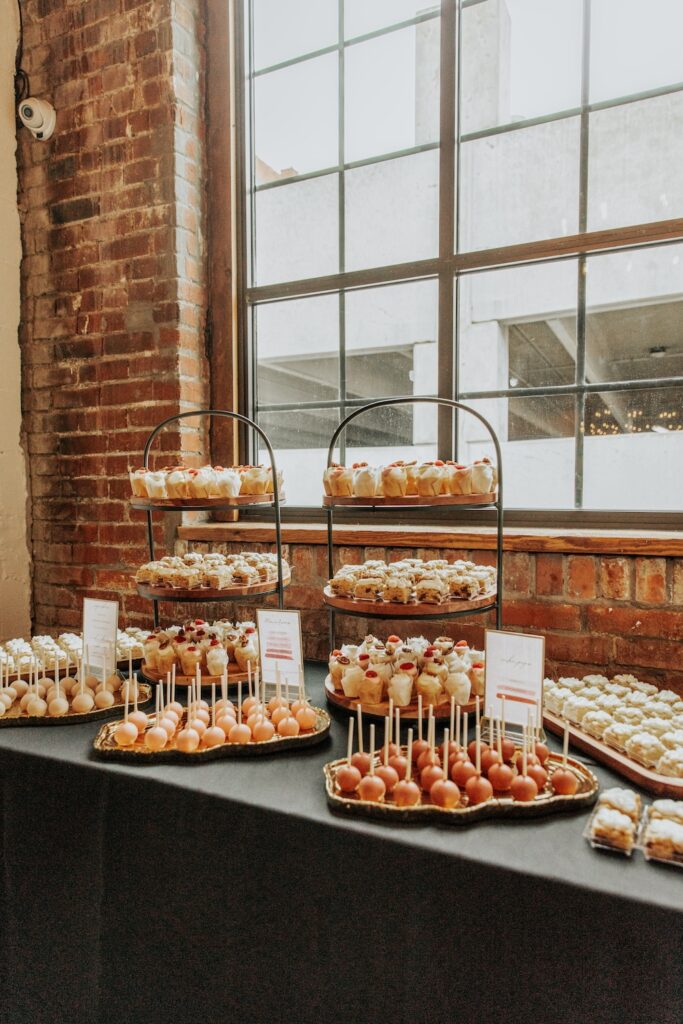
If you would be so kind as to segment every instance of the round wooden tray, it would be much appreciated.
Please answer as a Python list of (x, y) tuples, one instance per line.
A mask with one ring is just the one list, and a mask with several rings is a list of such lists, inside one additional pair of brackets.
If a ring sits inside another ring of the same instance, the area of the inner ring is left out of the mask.
[[(329, 674), (325, 678), (325, 690), (327, 702), (354, 714), (360, 702), (357, 698), (346, 697), (342, 691), (335, 690)], [(384, 701), (379, 704), (361, 704), (363, 714), (370, 717), (385, 718), (389, 712), (389, 701)], [(402, 719), (411, 720), (418, 720), (418, 704), (416, 700), (405, 707), (398, 708), (394, 707), (394, 712), (398, 710)], [(434, 706), (434, 717), (448, 719), (450, 715), (450, 702)], [(475, 710), (476, 704), (475, 700), (471, 700), (466, 705), (459, 705), (461, 712), (471, 712)], [(423, 719), (427, 719), (429, 715), (429, 705), (424, 704), (423, 709)]]
[[(147, 584), (137, 583), (137, 589), (140, 596), (149, 599), (178, 602), (188, 601), (195, 602), (199, 601), (203, 602), (240, 599), (240, 597), (257, 596), (262, 596), (278, 592), (278, 582), (270, 580), (260, 583), (247, 586), (236, 586), (220, 589), (201, 587), (190, 589), (151, 586)], [(291, 581), (291, 573), (283, 576), (283, 587), (288, 586)]]
[[(115, 702), (110, 708), (102, 709), (96, 709), (86, 713), (77, 713), (69, 710), (66, 715), (59, 717), (41, 717), (29, 716), (16, 705), (12, 706), (0, 719), (0, 727), (17, 727), (54, 726), (82, 724), (93, 721), (103, 720), (121, 712), (125, 704), (120, 698), (120, 690), (115, 695)], [(139, 688), (138, 707), (143, 708), (152, 701), (152, 690), (150, 686), (140, 683)]]
[[(214, 510), (227, 509), (255, 505), (274, 504), (273, 494), (263, 494), (261, 495), (240, 495), (230, 498), (225, 497), (205, 498), (187, 498), (181, 499), (175, 498), (155, 499), (133, 496), (129, 499), (131, 508), (138, 510), (153, 511)], [(284, 503), (285, 499), (283, 494), (280, 498), (280, 504)]]
[[(549, 786), (531, 802), (520, 802), (503, 795), (495, 796), (488, 802), (471, 807), (466, 804), (450, 809), (441, 808), (431, 803), (427, 795), (422, 794), (422, 802), (414, 807), (400, 808), (390, 801), (379, 803), (364, 801), (355, 795), (342, 795), (335, 784), (335, 770), (347, 761), (342, 759), (327, 764), (323, 767), (328, 803), (333, 811), (353, 816), (363, 817), (390, 824), (423, 824), (431, 822), (447, 826), (473, 824), (492, 817), (531, 819), (555, 813), (572, 812), (591, 806), (597, 798), (599, 783), (593, 772), (579, 761), (568, 757), (568, 763), (579, 778), (579, 790), (573, 796), (557, 796)], [(551, 754), (549, 760), (551, 767), (558, 767), (562, 762), (561, 754)]]
[[(116, 745), (113, 737), (117, 722), (109, 722), (100, 729), (93, 743), (93, 751), (98, 757), (138, 764), (180, 763), (187, 764), (199, 764), (222, 759), (262, 756), (291, 752), (319, 744), (329, 733), (331, 722), (329, 715), (322, 709), (314, 707), (317, 716), (315, 730), (292, 737), (282, 737), (276, 734), (272, 739), (264, 742), (251, 742), (245, 745), (226, 743), (218, 747), (199, 749), (192, 753), (185, 753), (175, 747), (173, 737), (170, 745), (158, 752), (150, 751), (139, 738), (131, 747), (122, 748)], [(184, 715), (178, 727), (182, 728)]]
[(342, 506), (391, 507), (404, 506), (428, 506), (451, 505), (467, 506), (488, 505), (495, 503), (496, 499), (496, 492), (485, 494), (455, 495), (422, 496), (418, 495), (408, 495), (401, 497), (364, 497), (323, 495), (323, 507)]
[(362, 600), (334, 595), (328, 584), (323, 591), (323, 599), (325, 603), (339, 611), (359, 616), (415, 619), (423, 617), (437, 618), (453, 614), (465, 614), (472, 611), (495, 607), (496, 597), (495, 591), (470, 600), (462, 599), (444, 601), (438, 604), (411, 601), (407, 603), (391, 602), (380, 600)]
[[(148, 668), (143, 660), (140, 671), (141, 676), (148, 682), (155, 684), (166, 681), (166, 676), (154, 669)], [(240, 671), (234, 663), (230, 663), (228, 667), (228, 686), (249, 680), (248, 673)], [(201, 677), (201, 687), (209, 687), (214, 683), (219, 689), (221, 681), (221, 676), (213, 676), (203, 673)], [(176, 674), (176, 686), (186, 687), (194, 683), (196, 677), (180, 674)]]
[(567, 724), (571, 743), (645, 790), (657, 796), (683, 800), (683, 780), (662, 775), (632, 759), (625, 753), (621, 752), (587, 733), (577, 726), (551, 713), (544, 709), (543, 715), (544, 723), (549, 730), (558, 735), (563, 735)]

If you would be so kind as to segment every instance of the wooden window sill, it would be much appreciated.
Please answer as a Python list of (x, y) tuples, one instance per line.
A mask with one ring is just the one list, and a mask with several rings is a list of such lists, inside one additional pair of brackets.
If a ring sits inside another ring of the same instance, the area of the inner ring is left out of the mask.
[[(525, 529), (509, 527), (504, 532), (504, 550), (509, 551), (683, 557), (683, 532), (608, 530), (602, 531), (574, 529), (555, 530), (543, 529)], [(347, 525), (335, 527), (335, 545), (476, 550), (496, 549), (495, 529), (487, 526), (478, 529), (453, 527), (452, 528)], [(219, 543), (274, 543), (275, 531), (272, 524), (239, 522), (234, 524), (214, 523), (180, 526), (177, 534), (181, 540)], [(319, 524), (288, 524), (282, 526), (283, 543), (296, 544), (325, 545), (327, 541), (327, 530)]]

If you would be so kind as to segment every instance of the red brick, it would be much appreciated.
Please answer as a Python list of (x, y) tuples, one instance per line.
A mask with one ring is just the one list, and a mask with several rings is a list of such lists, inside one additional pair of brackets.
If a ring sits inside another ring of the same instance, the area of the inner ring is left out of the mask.
[(503, 574), (505, 593), (528, 595), (530, 590), (531, 567), (529, 554), (522, 552), (504, 552), (504, 570)]
[(666, 569), (666, 560), (662, 558), (649, 558), (637, 558), (635, 563), (636, 573), (636, 601), (645, 604), (664, 604), (667, 600)]
[(589, 636), (584, 635), (568, 636), (563, 634), (546, 633), (546, 659), (593, 664), (607, 665), (611, 660), (614, 642), (611, 637)]
[(644, 666), (652, 668), (673, 669), (680, 669), (681, 661), (681, 644), (662, 640), (641, 639), (635, 640), (616, 639), (616, 661), (624, 665)]
[(596, 594), (596, 583), (595, 558), (588, 556), (569, 556), (568, 563), (567, 596), (585, 599), (595, 598)]
[(629, 600), (631, 596), (631, 585), (630, 581), (631, 571), (630, 560), (620, 557), (602, 557), (600, 561), (599, 576), (600, 592), (603, 597), (613, 600)]
[(683, 612), (673, 611), (643, 609), (620, 606), (614, 607), (590, 606), (586, 612), (586, 626), (594, 633), (610, 633), (626, 636), (641, 636), (675, 640), (683, 640)]
[(564, 560), (562, 554), (537, 554), (536, 559), (536, 594), (547, 596), (558, 596), (562, 594), (563, 590)]
[(504, 626), (520, 626), (542, 631), (546, 629), (579, 630), (581, 625), (580, 610), (577, 606), (558, 602), (550, 602), (546, 603), (520, 600), (515, 599), (504, 602), (503, 610)]

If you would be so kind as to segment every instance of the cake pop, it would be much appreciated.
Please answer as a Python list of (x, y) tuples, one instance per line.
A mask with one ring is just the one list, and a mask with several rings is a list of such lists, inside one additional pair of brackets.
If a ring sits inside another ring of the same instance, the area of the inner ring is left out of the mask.
[(94, 698), (90, 690), (86, 686), (86, 680), (87, 676), (81, 670), (80, 677), (79, 691), (72, 699), (71, 707), (74, 712), (81, 714), (90, 712), (94, 705)]
[(527, 758), (527, 770), (526, 774), (535, 781), (539, 792), (543, 791), (548, 779), (548, 774), (537, 755), (533, 753), (535, 745), (535, 727), (533, 717), (529, 727), (528, 738), (529, 746)]
[(128, 712), (129, 708), (127, 696), (125, 702), (124, 719), (116, 725), (114, 736), (115, 741), (118, 746), (131, 746), (136, 740), (138, 735), (138, 731), (136, 726), (128, 720)]
[(185, 727), (177, 733), (176, 744), (177, 749), (185, 753), (192, 753), (198, 748), (200, 741), (200, 737), (199, 733), (192, 725), (190, 720), (191, 704), (191, 687), (188, 687), (187, 694), (187, 714)]
[(168, 739), (167, 731), (161, 725), (161, 695), (160, 688), (157, 686), (155, 724), (145, 732), (144, 737), (145, 746), (149, 749), (156, 752), (162, 749), (167, 745)]
[(393, 795), (396, 806), (401, 807), (410, 807), (420, 803), (421, 798), (420, 789), (411, 778), (413, 755), (412, 747), (413, 745), (413, 729), (408, 729), (408, 738), (406, 762), (406, 776), (396, 784)]
[(375, 773), (374, 743), (375, 737), (375, 727), (373, 723), (370, 726), (370, 751), (371, 749), (369, 772), (361, 779), (357, 790), (359, 797), (363, 800), (371, 802), (381, 802), (384, 798), (386, 791), (386, 787), (382, 778)]
[(385, 785), (387, 795), (391, 795), (399, 779), (396, 769), (389, 764), (390, 743), (391, 729), (391, 716), (386, 716), (384, 723), (384, 734), (383, 759), (376, 772)]
[(400, 710), (397, 708), (395, 712), (395, 740), (398, 753), (389, 758), (389, 764), (397, 773), (399, 780), (405, 779), (407, 774), (407, 758), (401, 753), (400, 738)]
[[(470, 761), (474, 762), (476, 755), (476, 738), (477, 730), (480, 730), (480, 697), (476, 695), (475, 702), (475, 738), (471, 741), (467, 747), (467, 751)], [(488, 749), (488, 744), (481, 742), (480, 745), (480, 751), (482, 752)]]
[(228, 735), (229, 742), (241, 745), (247, 745), (251, 740), (251, 731), (247, 725), (242, 722), (242, 683), (238, 683), (238, 721), (236, 725), (232, 727)]
[(420, 770), (420, 784), (423, 790), (429, 793), (433, 784), (444, 777), (439, 757), (435, 750), (435, 720), (430, 705), (430, 716), (428, 722), (428, 739), (430, 746), (429, 751), (425, 752), (418, 760), (418, 768), (422, 759), (427, 755), (429, 759)]
[(444, 734), (443, 755), (442, 759), (443, 767), (441, 770), (441, 778), (435, 781), (429, 791), (432, 802), (437, 806), (449, 809), (457, 805), (460, 798), (460, 791), (456, 784), (448, 778), (448, 758), (450, 730), (446, 728)]
[[(452, 765), (451, 770), (451, 780), (461, 789), (465, 788), (468, 780), (476, 776), (477, 772), (475, 765), (467, 758), (463, 760), (455, 760)], [(468, 735), (468, 715), (465, 711), (463, 715), (463, 728), (462, 741), (463, 751), (467, 751), (468, 747), (467, 739)]]
[(225, 742), (225, 736), (223, 731), (216, 723), (216, 710), (215, 699), (216, 693), (215, 682), (212, 685), (212, 723), (210, 728), (208, 728), (201, 739), (202, 745), (206, 747), (215, 747), (221, 745)]
[(499, 718), (497, 732), (497, 750), (500, 759), (497, 763), (492, 764), (488, 772), (488, 778), (495, 792), (508, 792), (514, 777), (514, 773), (511, 767), (503, 761), (502, 750), (502, 724)]
[(574, 795), (578, 789), (579, 781), (576, 775), (567, 766), (569, 738), (569, 727), (566, 723), (564, 727), (563, 746), (563, 755), (562, 766), (555, 769), (550, 778), (551, 785), (555, 793), (559, 795)]
[(85, 660), (86, 666), (85, 677), (83, 680), (84, 686), (92, 690), (96, 690), (99, 681), (95, 675), (91, 672), (91, 668), (88, 648), (86, 645), (85, 650)]
[(486, 802), (491, 799), (493, 792), (493, 788), (489, 780), (481, 775), (481, 756), (482, 752), (481, 733), (480, 723), (476, 722), (475, 747), (475, 768), (476, 774), (468, 779), (465, 787), (469, 804), (473, 806)]
[(370, 768), (370, 755), (364, 752), (363, 741), (362, 708), (359, 702), (356, 709), (357, 713), (358, 737), (358, 751), (353, 755), (351, 760), (353, 765), (358, 769), (362, 776), (366, 775)]
[[(115, 702), (113, 691), (107, 688), (107, 684), (101, 684), (98, 688), (95, 694), (94, 701), (95, 706), (99, 709), (106, 709), (111, 707)], [(105, 656), (103, 652), (102, 659), (102, 674), (104, 679), (106, 672)]]
[(510, 790), (513, 799), (520, 802), (532, 802), (536, 797), (538, 793), (538, 788), (534, 779), (527, 775), (527, 743), (526, 726), (523, 729), (523, 744), (521, 758), (521, 765), (522, 769), (521, 774), (516, 775), (512, 782)]
[(516, 748), (513, 740), (506, 738), (505, 717), (505, 696), (501, 696), (501, 715), (502, 737), (502, 754), (504, 762), (508, 763), (512, 763), (514, 758)]
[(429, 743), (423, 739), (422, 731), (423, 725), (423, 701), (421, 692), (418, 696), (418, 738), (412, 747), (412, 756), (413, 762), (417, 762), (421, 754), (429, 749)]
[(21, 665), (17, 664), (16, 674), (17, 678), (13, 681), (12, 686), (16, 694), (16, 699), (20, 700), (25, 694), (28, 688), (28, 684), (22, 678)]
[(336, 774), (336, 782), (342, 792), (347, 793), (351, 793), (355, 792), (362, 778), (360, 771), (352, 763), (353, 733), (355, 723), (353, 717), (349, 717), (349, 722), (346, 764), (339, 767)]

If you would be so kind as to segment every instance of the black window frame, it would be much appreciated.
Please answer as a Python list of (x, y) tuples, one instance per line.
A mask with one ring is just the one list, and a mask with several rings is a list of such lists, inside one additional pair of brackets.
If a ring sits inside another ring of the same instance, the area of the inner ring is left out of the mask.
[[(240, 410), (248, 415), (302, 408), (301, 403), (257, 405), (255, 362), (255, 311), (258, 304), (331, 293), (340, 294), (340, 375), (344, 374), (343, 300), (346, 290), (433, 278), (438, 281), (438, 395), (466, 402), (481, 399), (571, 395), (575, 403), (575, 507), (571, 509), (511, 509), (505, 512), (508, 524), (534, 527), (641, 528), (678, 530), (683, 528), (683, 512), (600, 510), (582, 507), (584, 426), (586, 398), (592, 393), (683, 387), (683, 377), (588, 383), (585, 379), (586, 318), (586, 267), (589, 256), (672, 245), (683, 241), (683, 217), (587, 232), (589, 117), (593, 112), (683, 91), (683, 82), (593, 103), (589, 102), (590, 34), (591, 0), (583, 0), (581, 103), (576, 107), (460, 136), (458, 102), (462, 10), (487, 0), (442, 0), (439, 8), (346, 41), (344, 37), (344, 0), (338, 0), (339, 41), (335, 44), (253, 72), (253, 0), (237, 0), (234, 6), (235, 60), (234, 77), (236, 120), (236, 251), (238, 260), (237, 331), (240, 373)], [(530, 266), (568, 260), (577, 261), (577, 351), (574, 383), (479, 392), (458, 389), (458, 283), (463, 277), (500, 268)], [(569, 118), (580, 118), (578, 234), (473, 251), (455, 252), (459, 214), (458, 163), (461, 144), (481, 138)], [(440, 18), (440, 141), (345, 164), (343, 115), (344, 53), (349, 47), (434, 18)], [(344, 271), (344, 174), (347, 170), (427, 150), (439, 151), (439, 254), (434, 258), (352, 271)], [(338, 52), (340, 65), (339, 165), (252, 188), (255, 156), (250, 141), (254, 135), (253, 83), (256, 77), (328, 53)], [(327, 275), (266, 285), (250, 284), (255, 264), (254, 240), (249, 226), (253, 223), (255, 192), (329, 174), (339, 174), (340, 272)], [(457, 427), (448, 408), (439, 411), (437, 445), (440, 458), (454, 458)], [(434, 509), (431, 521), (487, 524), (488, 514)], [(289, 505), (283, 509), (283, 519), (312, 521), (323, 517), (321, 508)], [(343, 415), (369, 399), (347, 399), (340, 386), (339, 401), (310, 403), (310, 408), (338, 407)], [(395, 517), (376, 511), (343, 514), (340, 520), (350, 523), (393, 521)], [(239, 449), (244, 461), (254, 460), (253, 440), (243, 435)], [(413, 522), (411, 513), (402, 513), (401, 522)]]

